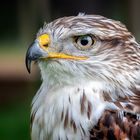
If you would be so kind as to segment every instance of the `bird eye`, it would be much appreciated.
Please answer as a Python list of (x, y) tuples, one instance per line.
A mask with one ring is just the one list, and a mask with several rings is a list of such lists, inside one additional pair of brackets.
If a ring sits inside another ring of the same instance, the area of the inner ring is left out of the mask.
[(82, 35), (84, 36), (80, 36), (76, 37), (75, 43), (76, 41), (76, 45), (78, 48), (83, 50), (91, 48), (91, 47), (95, 42), (95, 41), (92, 36), (88, 35)]

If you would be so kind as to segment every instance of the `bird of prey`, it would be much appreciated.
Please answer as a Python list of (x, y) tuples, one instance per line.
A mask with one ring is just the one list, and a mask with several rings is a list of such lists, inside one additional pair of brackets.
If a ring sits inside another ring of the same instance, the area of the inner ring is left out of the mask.
[(121, 22), (97, 15), (90, 15), (80, 14), (77, 16), (62, 17), (44, 25), (39, 31), (34, 41), (27, 51), (26, 58), (26, 63), (27, 69), (30, 73), (31, 66), (31, 62), (34, 61), (38, 64), (41, 72), (42, 84), (34, 98), (32, 103), (31, 120), (31, 139), (34, 140), (108, 140), (106, 139), (115, 140), (140, 140), (140, 124), (139, 120), (140, 106), (140, 47), (133, 36)]

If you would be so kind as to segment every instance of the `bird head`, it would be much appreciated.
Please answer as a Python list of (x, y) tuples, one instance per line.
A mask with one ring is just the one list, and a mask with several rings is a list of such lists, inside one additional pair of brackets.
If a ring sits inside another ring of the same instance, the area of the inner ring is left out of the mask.
[(40, 67), (42, 75), (49, 75), (50, 72), (52, 76), (60, 75), (59, 79), (65, 75), (72, 77), (78, 76), (79, 77), (85, 77), (93, 79), (104, 79), (108, 80), (113, 81), (115, 77), (121, 73), (120, 80), (124, 79), (123, 82), (127, 82), (127, 79), (125, 80), (124, 72), (129, 75), (129, 71), (132, 67), (129, 66), (133, 63), (132, 59), (132, 55), (136, 54), (138, 46), (135, 39), (123, 24), (118, 21), (112, 20), (101, 16), (95, 15), (84, 15), (79, 14), (78, 16), (65, 17), (57, 19), (50, 23), (43, 26), (39, 31), (34, 42), (31, 45), (27, 51), (26, 58), (26, 64), (28, 72), (30, 72), (31, 66), (31, 61), (37, 61)]

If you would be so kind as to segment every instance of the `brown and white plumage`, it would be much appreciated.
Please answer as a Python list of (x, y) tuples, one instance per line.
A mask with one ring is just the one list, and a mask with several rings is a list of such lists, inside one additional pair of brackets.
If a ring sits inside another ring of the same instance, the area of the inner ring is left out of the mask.
[[(66, 17), (60, 18), (48, 24), (45, 24), (43, 28), (41, 28), (37, 35), (36, 39), (32, 46), (28, 49), (26, 57), (26, 63), (28, 71), (30, 71), (30, 65), (32, 60), (37, 61), (41, 70), (42, 80), (42, 85), (33, 100), (31, 116), (32, 120), (31, 132), (32, 140), (87, 140), (91, 139), (90, 134), (94, 134), (94, 127), (102, 121), (107, 110), (115, 111), (118, 114), (123, 111), (134, 113), (139, 113), (140, 111), (140, 48), (133, 35), (128, 31), (124, 25), (119, 22), (97, 15), (86, 15), (80, 14), (77, 16)], [(131, 139), (129, 135), (127, 135), (127, 139)], [(112, 116), (111, 112), (109, 116)]]
[(139, 140), (140, 138), (140, 120), (138, 119), (136, 114), (135, 114), (124, 112), (123, 117), (118, 116), (118, 112), (117, 111), (105, 110), (98, 122), (90, 131), (90, 140)]

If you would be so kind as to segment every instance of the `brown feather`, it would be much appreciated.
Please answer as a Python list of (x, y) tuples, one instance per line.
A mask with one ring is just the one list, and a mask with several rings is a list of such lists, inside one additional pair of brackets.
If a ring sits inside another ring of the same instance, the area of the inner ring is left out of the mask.
[(91, 136), (90, 140), (125, 140), (125, 138), (129, 138), (131, 140), (139, 140), (140, 138), (140, 120), (137, 119), (137, 115), (136, 114), (132, 114), (130, 113), (124, 112), (124, 114), (123, 118), (120, 118), (118, 114), (120, 112), (114, 111), (106, 110), (102, 116), (101, 117), (97, 125), (93, 127), (91, 131), (90, 132)]

